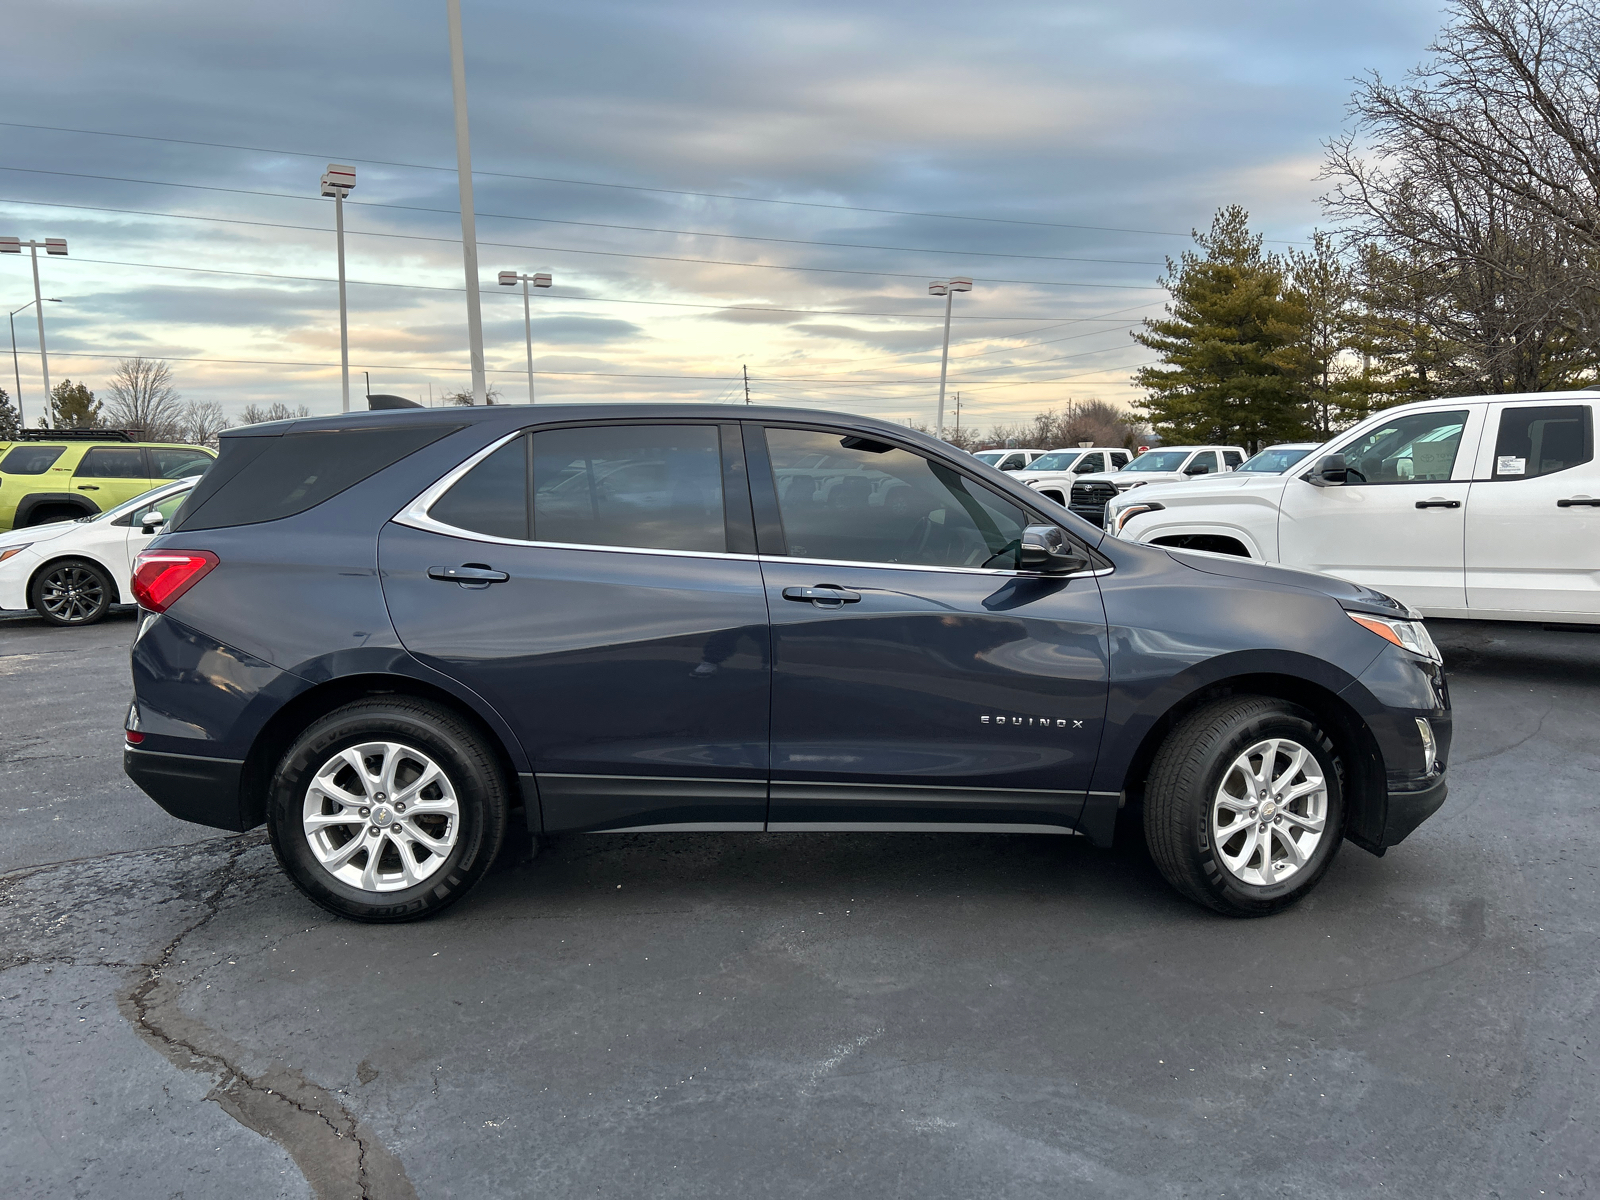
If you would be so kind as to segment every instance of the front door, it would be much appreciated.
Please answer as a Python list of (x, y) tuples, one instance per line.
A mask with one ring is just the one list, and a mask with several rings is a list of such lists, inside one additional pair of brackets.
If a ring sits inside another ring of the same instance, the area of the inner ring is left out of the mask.
[(1483, 422), (1482, 403), (1405, 414), (1372, 426), (1331, 452), (1344, 454), (1349, 469), (1344, 485), (1313, 487), (1298, 470), (1285, 482), (1279, 526), (1279, 558), (1283, 564), (1319, 571), (1365, 584), (1437, 615), (1464, 615), (1467, 607), (1463, 548), (1466, 510), (1473, 460)]
[(610, 423), (540, 430), (516, 436), (445, 478), (384, 530), (379, 545), (385, 595), (401, 641), (416, 658), (479, 693), (514, 727), (535, 770), (545, 830), (700, 827), (761, 829), (765, 818), (769, 687), (767, 616), (736, 425)]
[(72, 480), (72, 491), (91, 501), (101, 511), (108, 511), (148, 490), (153, 486), (144, 449), (136, 447), (97, 446), (88, 449), (80, 460)]
[(1593, 401), (1492, 404), (1466, 515), (1466, 582), (1468, 607), (1477, 617), (1504, 614), (1508, 620), (1525, 613), (1600, 615), (1600, 463), (1595, 459)]
[(773, 626), (772, 775), (769, 829), (894, 827), (910, 824), (1068, 832), (1076, 821), (1093, 770), (1106, 702), (1106, 621), (1095, 578), (1046, 578), (1017, 570), (1021, 529), (1032, 519), (1021, 507), (941, 461), (883, 442), (816, 429), (748, 426), (746, 435), (763, 544), (762, 568)]

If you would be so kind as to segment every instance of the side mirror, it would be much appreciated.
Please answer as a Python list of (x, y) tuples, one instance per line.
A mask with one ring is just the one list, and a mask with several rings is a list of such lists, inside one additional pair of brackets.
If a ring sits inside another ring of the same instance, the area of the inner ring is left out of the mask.
[(159, 510), (149, 510), (140, 519), (141, 530), (147, 534), (153, 534), (158, 532), (164, 527), (165, 519)]
[(1318, 487), (1337, 486), (1346, 484), (1348, 469), (1345, 457), (1341, 454), (1331, 454), (1325, 456), (1318, 461), (1309, 473), (1304, 476), (1306, 482)]
[(1067, 538), (1063, 530), (1054, 525), (1036, 524), (1025, 527), (1021, 539), (1019, 559), (1022, 567), (1048, 574), (1070, 574), (1085, 570), (1090, 562)]
[(1208, 465), (1203, 463), (1194, 463), (1184, 470), (1184, 474), (1190, 476), (1210, 474), (1210, 469)]

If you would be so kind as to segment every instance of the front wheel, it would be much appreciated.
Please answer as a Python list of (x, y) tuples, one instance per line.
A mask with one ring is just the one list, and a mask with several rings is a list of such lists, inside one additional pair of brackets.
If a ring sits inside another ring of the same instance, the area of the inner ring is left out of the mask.
[(1180, 892), (1203, 905), (1231, 916), (1261, 916), (1276, 912), (1299, 900), (1316, 885), (1334, 860), (1343, 834), (1344, 810), (1340, 766), (1334, 743), (1311, 712), (1295, 704), (1268, 697), (1226, 697), (1201, 706), (1175, 726), (1156, 754), (1146, 786), (1144, 826), (1152, 857), (1167, 880)]
[(35, 612), (48, 623), (60, 626), (82, 626), (96, 623), (104, 617), (117, 596), (115, 585), (104, 570), (96, 564), (85, 560), (69, 560), (50, 565), (33, 580), (31, 598)]
[(368, 922), (401, 922), (432, 915), (460, 898), (484, 876), (499, 851), (507, 824), (506, 784), (493, 754), (480, 735), (446, 707), (425, 700), (390, 696), (352, 702), (315, 721), (289, 748), (275, 772), (268, 807), (269, 834), (278, 859), (297, 887), (316, 903), (341, 916)]

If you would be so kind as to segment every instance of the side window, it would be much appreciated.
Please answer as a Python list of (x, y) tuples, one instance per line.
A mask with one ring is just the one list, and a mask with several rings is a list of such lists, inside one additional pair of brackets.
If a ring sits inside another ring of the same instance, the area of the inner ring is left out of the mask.
[(530, 470), (528, 436), (523, 435), (502, 446), (474, 467), (429, 509), (429, 515), (440, 522), (466, 531), (516, 540), (530, 540), (528, 486)]
[(1185, 469), (1185, 473), (1191, 475), (1216, 474), (1219, 469), (1217, 454), (1213, 451), (1206, 451), (1195, 454)]
[(607, 425), (536, 432), (532, 439), (533, 537), (539, 541), (723, 553), (727, 552), (719, 432), (710, 425)]
[[(1026, 512), (942, 464), (884, 443), (822, 431), (770, 428), (766, 432), (789, 556), (855, 562), (1017, 569), (1021, 533), (1027, 522)], [(818, 453), (826, 455), (827, 466), (802, 466)]]
[(1103, 455), (1097, 452), (1089, 452), (1081, 456), (1073, 468), (1073, 472), (1077, 474), (1085, 474), (1099, 472), (1104, 470)]
[(1565, 406), (1512, 407), (1502, 410), (1494, 454), (1492, 478), (1497, 480), (1535, 477), (1557, 472), (1591, 461), (1593, 457), (1592, 408), (1586, 404)]
[(152, 477), (162, 479), (178, 479), (202, 474), (214, 461), (210, 456), (196, 450), (184, 448), (150, 448), (148, 452), (152, 462)]
[(0, 472), (18, 475), (38, 475), (46, 472), (65, 451), (65, 446), (20, 445), (13, 448), (0, 463)]
[(1111, 465), (1111, 469), (1116, 470), (1120, 469), (1130, 461), (1130, 455), (1125, 451), (1113, 451), (1110, 453)]
[[(188, 495), (188, 491), (180, 491), (162, 499), (151, 507), (160, 512), (164, 521), (171, 521), (176, 512)], [(143, 512), (135, 514), (142, 517)], [(149, 511), (148, 507), (144, 511)]]
[(1380, 424), (1346, 445), (1338, 452), (1344, 455), (1348, 468), (1346, 484), (1377, 484), (1448, 481), (1451, 477), (1469, 410), (1450, 410), (1406, 415)]
[(1230, 470), (1238, 469), (1244, 459), (1238, 451), (1226, 450), (1222, 452), (1225, 465)]
[(93, 447), (86, 452), (75, 473), (76, 477), (138, 479), (149, 478), (142, 449), (130, 448)]

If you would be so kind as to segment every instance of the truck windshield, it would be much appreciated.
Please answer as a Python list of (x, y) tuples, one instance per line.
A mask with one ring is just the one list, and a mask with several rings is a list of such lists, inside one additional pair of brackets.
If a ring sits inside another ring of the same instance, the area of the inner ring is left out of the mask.
[(1166, 472), (1179, 470), (1190, 453), (1186, 450), (1174, 450), (1172, 451), (1152, 451), (1139, 456), (1122, 469), (1127, 472)]
[(1080, 457), (1082, 452), (1075, 451), (1046, 454), (1034, 460), (1029, 466), (1028, 470), (1047, 471), (1067, 470), (1075, 460)]
[(1281, 473), (1289, 469), (1308, 455), (1314, 447), (1269, 448), (1259, 452), (1234, 470), (1241, 472)]

